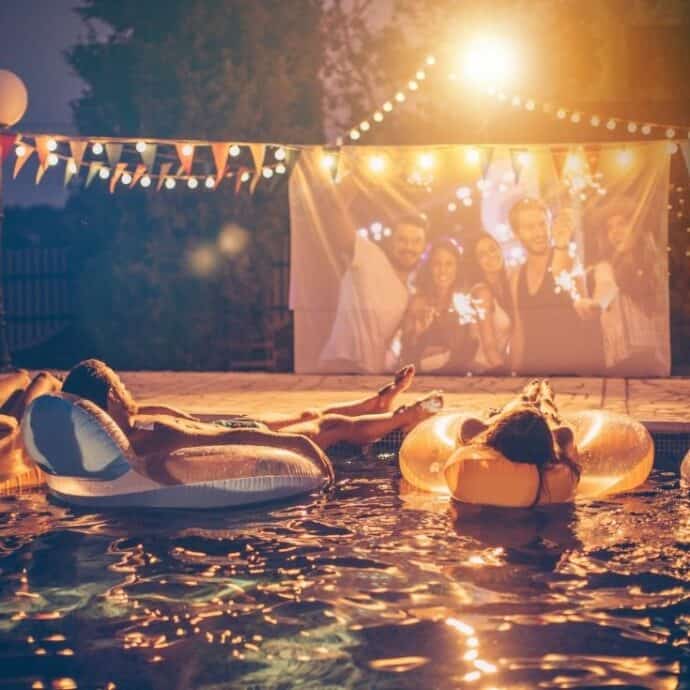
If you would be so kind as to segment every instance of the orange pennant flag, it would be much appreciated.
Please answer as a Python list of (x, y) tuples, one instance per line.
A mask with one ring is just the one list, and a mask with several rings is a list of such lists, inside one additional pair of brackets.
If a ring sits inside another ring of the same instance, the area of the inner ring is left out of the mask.
[(115, 187), (119, 179), (127, 167), (127, 163), (117, 163), (112, 174), (111, 173), (110, 181), (109, 190), (111, 194), (114, 193)]
[(258, 168), (254, 173), (251, 180), (250, 185), (250, 194), (254, 194), (259, 181), (262, 176), (262, 172), (263, 168)]
[(193, 162), (194, 150), (194, 145), (187, 143), (176, 143), (175, 145), (180, 162), (184, 171), (187, 175), (191, 175)]
[(86, 180), (85, 187), (89, 186), (93, 180), (95, 176), (104, 165), (98, 161), (94, 161), (89, 164), (89, 168)]
[(145, 173), (147, 169), (147, 166), (143, 164), (138, 164), (135, 169), (130, 186), (135, 187), (137, 183)]
[(235, 190), (235, 194), (238, 194), (241, 188), (243, 181), (243, 177), (246, 171), (245, 167), (241, 167), (236, 171)]
[(87, 141), (76, 140), (69, 142), (70, 147), (71, 155), (78, 169), (81, 166), (84, 154), (87, 146)]
[(251, 152), (255, 167), (255, 171), (261, 174), (265, 157), (266, 145), (264, 144), (250, 144), (249, 147)]
[(67, 186), (72, 178), (77, 172), (78, 168), (75, 161), (73, 157), (70, 157), (67, 161), (65, 167), (64, 182), (64, 186)]
[(159, 177), (156, 189), (158, 191), (160, 191), (172, 165), (171, 163), (161, 163), (159, 171)]
[(35, 149), (27, 144), (23, 143), (20, 145), (23, 147), (22, 154), (17, 156), (14, 167), (13, 174), (13, 178), (16, 178), (19, 172), (31, 155)]
[(229, 147), (227, 143), (213, 143), (211, 146), (213, 156), (216, 167), (215, 189), (220, 183), (225, 176), (225, 172), (229, 151)]
[(40, 164), (40, 162), (36, 172), (35, 183), (38, 184), (41, 180), (47, 169), (47, 163), (45, 164)]
[(47, 166), (47, 158), (50, 152), (48, 147), (48, 143), (51, 137), (45, 136), (36, 136), (35, 139), (35, 144), (41, 168)]

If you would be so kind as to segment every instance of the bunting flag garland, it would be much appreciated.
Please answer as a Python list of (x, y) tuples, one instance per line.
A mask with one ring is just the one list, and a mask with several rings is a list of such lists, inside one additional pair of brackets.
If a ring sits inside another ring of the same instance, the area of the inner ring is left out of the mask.
[(111, 176), (110, 181), (109, 190), (111, 194), (115, 191), (115, 187), (120, 178), (127, 167), (127, 163), (117, 163)]
[(263, 172), (263, 168), (256, 168), (252, 177), (249, 188), (251, 194), (253, 195), (260, 180)]
[(72, 178), (76, 173), (78, 169), (75, 159), (71, 157), (67, 161), (65, 166), (64, 179), (64, 186), (66, 187), (69, 183)]
[(169, 171), (172, 166), (172, 163), (164, 163), (160, 166), (158, 183), (156, 189), (160, 191), (165, 181), (168, 176)]
[(15, 149), (16, 158), (13, 173), (13, 178), (15, 178), (26, 162), (30, 157), (34, 150), (35, 149), (27, 144), (19, 144)]
[(0, 165), (10, 153), (15, 142), (19, 138), (13, 134), (6, 134), (0, 133)]
[(557, 147), (551, 149), (551, 153), (557, 176), (559, 180), (562, 178), (565, 163), (567, 155), (567, 151), (562, 148)]
[(41, 180), (46, 171), (48, 166), (47, 164), (39, 163), (39, 164), (36, 171), (35, 180), (35, 184), (38, 184)]
[(152, 171), (154, 166), (158, 145), (145, 142), (139, 142), (137, 145), (143, 163), (149, 171)]
[(146, 164), (138, 164), (136, 167), (131, 180), (130, 187), (135, 187), (136, 185), (146, 172), (147, 168)]
[(600, 154), (600, 150), (597, 148), (592, 148), (587, 151), (587, 161), (589, 168), (590, 173), (593, 177), (598, 172), (599, 168)]
[(71, 153), (71, 157), (74, 161), (78, 170), (81, 167), (83, 159), (87, 146), (87, 142), (83, 141), (74, 140), (69, 142), (69, 145)]
[(85, 185), (88, 188), (95, 176), (100, 170), (103, 166), (102, 162), (97, 161), (93, 161), (89, 164), (89, 168)]
[(690, 142), (687, 141), (680, 144), (680, 148), (685, 160), (687, 171), (690, 176)]
[(39, 160), (39, 167), (45, 168), (47, 165), (47, 158), (50, 152), (49, 142), (51, 141), (51, 137), (47, 136), (37, 136), (35, 139), (35, 146), (36, 150)]
[(245, 173), (247, 172), (246, 168), (240, 167), (237, 172), (236, 176), (235, 185), (235, 194), (237, 195), (239, 193), (242, 184), (245, 180)]
[(111, 168), (115, 168), (119, 162), (122, 154), (123, 145), (119, 143), (106, 143), (105, 145), (106, 157)]
[(221, 143), (212, 143), (211, 148), (212, 154), (216, 168), (216, 175), (214, 188), (217, 188), (225, 174), (228, 156), (229, 154), (229, 147), (227, 143)]
[(192, 171), (194, 152), (194, 146), (189, 143), (176, 143), (175, 145), (178, 157), (180, 161), (182, 170), (188, 175), (192, 175)]
[(266, 148), (266, 144), (250, 144), (249, 146), (254, 163), (254, 167), (255, 171), (259, 173), (259, 177), (261, 175), (261, 171), (263, 167), (265, 156)]

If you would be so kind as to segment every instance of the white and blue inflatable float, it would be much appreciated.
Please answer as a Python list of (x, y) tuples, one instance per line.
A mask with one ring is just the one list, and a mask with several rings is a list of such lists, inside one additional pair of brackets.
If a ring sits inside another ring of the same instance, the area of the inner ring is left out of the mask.
[(307, 494), (324, 488), (333, 481), (333, 470), (327, 457), (313, 444), (303, 443), (298, 450), (259, 445), (216, 445), (182, 448), (162, 455), (138, 457), (121, 429), (106, 412), (88, 400), (72, 400), (57, 394), (38, 397), (27, 409), (22, 424), (22, 438), (28, 454), (43, 470), (49, 490), (54, 496), (71, 505), (94, 508), (194, 508), (201, 509), (245, 506)]

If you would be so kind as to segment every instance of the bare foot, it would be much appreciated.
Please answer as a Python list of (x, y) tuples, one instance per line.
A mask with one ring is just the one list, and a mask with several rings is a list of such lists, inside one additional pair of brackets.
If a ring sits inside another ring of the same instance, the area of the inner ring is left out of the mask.
[(391, 410), (398, 395), (406, 391), (410, 386), (415, 374), (415, 369), (414, 365), (410, 364), (399, 369), (396, 373), (393, 381), (380, 389), (374, 399), (374, 408), (371, 412), (387, 412)]
[(407, 433), (415, 426), (426, 419), (433, 416), (443, 409), (444, 401), (443, 394), (439, 391), (433, 391), (433, 392), (419, 399), (413, 404), (403, 406), (397, 409), (395, 413), (401, 417), (401, 428), (404, 433)]

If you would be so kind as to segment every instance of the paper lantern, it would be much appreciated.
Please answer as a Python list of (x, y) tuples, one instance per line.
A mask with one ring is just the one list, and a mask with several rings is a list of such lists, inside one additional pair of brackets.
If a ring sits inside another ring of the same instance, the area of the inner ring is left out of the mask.
[(21, 119), (25, 112), (28, 104), (28, 96), (26, 88), (22, 80), (13, 73), (9, 71), (0, 69), (0, 127), (8, 127), (13, 125)]

